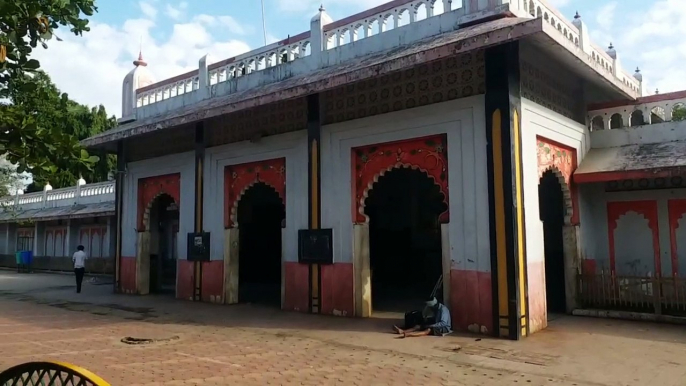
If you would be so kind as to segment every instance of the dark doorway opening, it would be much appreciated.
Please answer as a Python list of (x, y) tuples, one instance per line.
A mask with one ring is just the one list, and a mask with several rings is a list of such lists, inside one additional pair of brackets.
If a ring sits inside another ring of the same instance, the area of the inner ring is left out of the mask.
[(563, 230), (565, 218), (565, 211), (563, 189), (558, 177), (553, 171), (547, 171), (542, 176), (539, 186), (539, 204), (540, 218), (543, 223), (546, 288), (546, 297), (548, 314), (561, 313), (566, 313), (566, 288), (565, 284), (564, 251)]
[[(439, 217), (447, 208), (441, 190), (428, 175), (422, 171), (406, 168), (392, 170), (381, 177), (370, 192), (365, 202), (365, 213), (369, 218), (371, 279), (372, 285), (372, 306), (374, 311), (402, 312), (421, 308), (442, 274), (442, 250)], [(438, 289), (436, 296), (442, 302), (442, 290)]]
[(156, 198), (151, 207), (150, 212), (150, 293), (175, 294), (178, 252), (177, 249), (177, 240), (179, 225), (179, 209), (173, 198), (165, 193)]
[(237, 210), (237, 219), (239, 231), (239, 301), (244, 302), (280, 306), (281, 300), (282, 229), (285, 218), (285, 207), (277, 192), (271, 187), (263, 183), (257, 183), (248, 189), (239, 202)]

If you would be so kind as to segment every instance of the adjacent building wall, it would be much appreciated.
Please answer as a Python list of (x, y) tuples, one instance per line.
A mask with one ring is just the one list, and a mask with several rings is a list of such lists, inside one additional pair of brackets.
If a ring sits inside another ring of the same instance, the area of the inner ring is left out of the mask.
[[(522, 99), (522, 139), (525, 216), (529, 309), (529, 325), (532, 333), (545, 328), (547, 324), (546, 303), (545, 266), (543, 231), (543, 225), (540, 219), (538, 189), (540, 176), (541, 177), (537, 152), (538, 140), (560, 144), (572, 149), (576, 150), (577, 163), (580, 163), (590, 146), (588, 130), (584, 125), (550, 110), (528, 99)], [(582, 224), (590, 224), (592, 221), (584, 217), (583, 209), (579, 217)], [(582, 227), (581, 239), (589, 228)], [(571, 277), (572, 272), (567, 272), (567, 278)], [(577, 230), (570, 228), (569, 233)]]
[[(679, 277), (686, 275), (686, 233), (686, 223), (684, 217), (686, 189), (675, 189), (611, 192), (606, 192), (605, 184), (582, 184), (580, 191), (589, 208), (586, 222), (592, 227), (584, 239), (584, 247), (586, 263), (585, 272), (589, 274), (610, 273), (614, 271), (617, 276), (638, 276), (642, 277), (655, 276), (658, 266), (662, 276), (670, 277), (675, 274)], [(614, 264), (611, 263), (611, 246), (614, 246)], [(614, 243), (610, 242), (610, 232), (613, 233)]]

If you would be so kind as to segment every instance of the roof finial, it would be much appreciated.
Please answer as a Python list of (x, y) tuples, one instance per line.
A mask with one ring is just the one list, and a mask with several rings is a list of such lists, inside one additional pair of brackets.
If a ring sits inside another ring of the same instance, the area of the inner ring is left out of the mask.
[(657, 96), (659, 93), (659, 89), (656, 88), (655, 93)]
[(576, 13), (574, 17), (574, 19), (578, 19), (581, 18), (581, 17), (578, 11), (576, 11)]
[(614, 47), (612, 42), (610, 42), (609, 49), (614, 49)]
[(641, 72), (639, 67), (637, 67), (635, 71), (636, 73), (640, 73)]
[(319, 12), (324, 12), (325, 10), (325, 8), (322, 3), (319, 8)]
[(139, 51), (139, 54), (138, 59), (133, 62), (134, 65), (138, 67), (139, 66), (147, 66), (147, 62), (145, 62), (142, 55), (142, 51)]

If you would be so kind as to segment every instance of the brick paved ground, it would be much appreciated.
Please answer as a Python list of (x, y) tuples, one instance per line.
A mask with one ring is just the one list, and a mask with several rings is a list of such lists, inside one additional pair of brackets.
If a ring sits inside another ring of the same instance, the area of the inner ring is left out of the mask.
[[(111, 295), (111, 286), (89, 284), (82, 295), (73, 294), (70, 277), (55, 275), (18, 275), (0, 271), (0, 369), (23, 362), (48, 359), (65, 361), (82, 366), (102, 376), (114, 385), (187, 385), (267, 385), (271, 384), (306, 385), (580, 385), (683, 385), (686, 379), (686, 333), (679, 327), (566, 317), (552, 323), (550, 329), (522, 342), (511, 342), (464, 335), (452, 337), (397, 340), (387, 332), (392, 320), (360, 320), (296, 314), (249, 306), (220, 306), (179, 301), (167, 298)], [(126, 336), (160, 339), (179, 337), (175, 340), (147, 345), (132, 346), (119, 342)]]

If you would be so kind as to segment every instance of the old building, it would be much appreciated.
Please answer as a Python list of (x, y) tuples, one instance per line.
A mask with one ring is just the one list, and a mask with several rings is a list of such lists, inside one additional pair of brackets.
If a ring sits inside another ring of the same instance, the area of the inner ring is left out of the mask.
[[(652, 105), (665, 107), (663, 98), (644, 99), (642, 77), (624, 71), (614, 48), (601, 48), (590, 40), (588, 30), (578, 13), (571, 21), (541, 0), (397, 0), (334, 22), (321, 7), (306, 32), (229, 59), (200, 58), (198, 70), (153, 83), (154, 63), (147, 67), (141, 55), (123, 85), (123, 118), (115, 129), (83, 141), (86, 146), (118, 153), (116, 280), (121, 293), (140, 294), (173, 289), (178, 298), (220, 303), (260, 302), (298, 311), (362, 317), (415, 307), (442, 278), (439, 296), (451, 309), (455, 328), (516, 339), (546, 328), (548, 314), (617, 303), (634, 282), (651, 287), (652, 305), (662, 302), (659, 293), (666, 288), (678, 297), (677, 274), (686, 264), (679, 251), (678, 224), (685, 209), (675, 177), (681, 173), (676, 160), (646, 156), (666, 151), (673, 157), (682, 148), (664, 141), (675, 139), (679, 130), (645, 127), (646, 137), (625, 128), (640, 109), (644, 122), (651, 122)], [(631, 259), (639, 260), (636, 270), (627, 270)]]
[(24, 194), (20, 191), (14, 196), (0, 198), (0, 267), (17, 268), (16, 251), (31, 251), (34, 257), (30, 267), (34, 270), (69, 271), (73, 269), (71, 257), (78, 245), (84, 245), (90, 256), (86, 268), (89, 273), (114, 274), (115, 238), (111, 231), (116, 229), (115, 210), (115, 181), (100, 183), (88, 184), (81, 178), (74, 187), (53, 190), (49, 183), (42, 192)]

